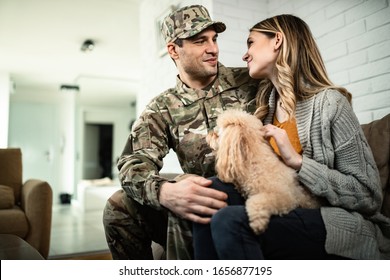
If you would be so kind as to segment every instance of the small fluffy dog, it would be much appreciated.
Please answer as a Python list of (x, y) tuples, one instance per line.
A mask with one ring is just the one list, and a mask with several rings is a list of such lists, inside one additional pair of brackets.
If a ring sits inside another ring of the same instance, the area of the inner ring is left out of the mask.
[(216, 154), (216, 164), (215, 168), (219, 178), (224, 182), (233, 183), (239, 192), (246, 198), (246, 209), (251, 227), (257, 235), (267, 228), (271, 215), (281, 215), (286, 214), (299, 206), (305, 208), (318, 208), (321, 204), (305, 189), (299, 184), (295, 170), (287, 166), (281, 161), (265, 138), (262, 129), (262, 122), (254, 116), (239, 110), (227, 110), (220, 114), (217, 120), (217, 132), (210, 132), (205, 139)]

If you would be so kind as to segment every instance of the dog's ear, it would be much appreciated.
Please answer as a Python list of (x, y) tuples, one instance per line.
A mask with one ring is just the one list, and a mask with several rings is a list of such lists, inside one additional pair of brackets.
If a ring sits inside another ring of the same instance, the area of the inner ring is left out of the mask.
[(217, 152), (216, 170), (220, 179), (226, 182), (234, 182), (235, 179), (244, 176), (247, 171), (245, 167), (248, 163), (251, 144), (245, 132), (245, 127), (238, 125), (230, 125), (225, 128), (222, 136), (220, 136), (219, 143), (218, 154)]

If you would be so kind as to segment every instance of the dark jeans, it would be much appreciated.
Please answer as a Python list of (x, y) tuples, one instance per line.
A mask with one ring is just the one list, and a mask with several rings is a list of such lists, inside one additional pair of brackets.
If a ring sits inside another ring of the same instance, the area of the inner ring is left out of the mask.
[[(194, 259), (218, 259), (214, 246), (213, 239), (211, 235), (210, 224), (203, 224), (193, 223), (193, 235), (194, 255)], [(245, 202), (244, 198), (235, 190), (234, 185), (221, 182), (216, 176), (211, 178), (207, 178), (213, 181), (211, 188), (213, 188), (224, 192), (228, 194), (227, 205), (243, 205)]]
[(228, 206), (218, 211), (212, 218), (211, 224), (207, 225), (193, 224), (194, 259), (322, 259), (341, 259), (340, 257), (327, 254), (325, 250), (325, 246), (326, 230), (319, 209), (304, 209), (298, 208), (283, 216), (272, 216), (270, 222), (266, 231), (259, 235), (255, 235), (249, 225), (248, 217), (244, 205), (244, 201), (231, 184), (226, 184), (217, 179), (213, 178), (213, 188), (224, 191), (229, 194)]

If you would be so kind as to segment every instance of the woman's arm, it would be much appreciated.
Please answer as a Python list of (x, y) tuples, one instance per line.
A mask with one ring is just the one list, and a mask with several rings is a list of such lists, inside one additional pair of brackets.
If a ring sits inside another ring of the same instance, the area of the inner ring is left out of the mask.
[[(310, 138), (312, 150), (310, 154), (304, 153), (301, 169), (298, 174), (299, 180), (306, 186), (316, 195), (326, 198), (331, 205), (340, 207), (369, 215), (379, 211), (382, 201), (382, 192), (381, 192), (379, 175), (371, 150), (366, 140), (360, 125), (350, 105), (347, 100), (335, 91), (328, 91), (320, 103), (319, 114), (321, 119), (317, 120), (313, 117), (312, 129), (310, 132)], [(313, 127), (318, 127), (320, 131), (317, 133), (313, 131)]]

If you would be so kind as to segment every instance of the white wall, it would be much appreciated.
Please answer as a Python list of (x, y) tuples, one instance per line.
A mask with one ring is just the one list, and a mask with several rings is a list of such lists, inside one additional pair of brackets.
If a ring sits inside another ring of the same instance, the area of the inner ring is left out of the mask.
[(0, 133), (1, 131), (0, 138), (0, 148), (6, 148), (8, 145), (8, 136), (9, 114), (9, 106), (10, 86), (9, 74), (7, 73), (0, 73)]
[(249, 28), (261, 19), (266, 18), (267, 14), (267, 0), (246, 0), (240, 1), (230, 0), (226, 1), (222, 0), (214, 0), (212, 10), (212, 19), (222, 21), (226, 24), (227, 28), (224, 32), (220, 34), (218, 39), (220, 51), (220, 61), (226, 66), (246, 67), (246, 65), (243, 61), (242, 58), (246, 50), (246, 44)]

